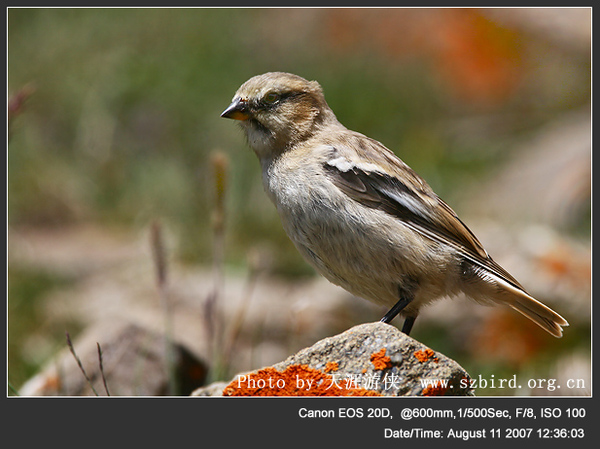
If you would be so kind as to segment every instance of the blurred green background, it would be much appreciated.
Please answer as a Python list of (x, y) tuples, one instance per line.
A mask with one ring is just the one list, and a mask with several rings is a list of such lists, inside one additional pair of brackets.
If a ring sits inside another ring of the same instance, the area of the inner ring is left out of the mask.
[[(218, 117), (240, 85), (251, 76), (268, 71), (288, 71), (320, 82), (330, 105), (343, 125), (381, 141), (421, 174), (441, 196), (458, 211), (518, 150), (518, 144), (573, 111), (590, 110), (591, 70), (589, 10), (465, 9), (39, 9), (8, 9), (8, 90), (9, 94), (8, 213), (9, 239), (19, 230), (68, 230), (91, 224), (109, 233), (144, 229), (156, 217), (168, 225), (173, 237), (173, 258), (188, 265), (209, 265), (212, 260), (211, 217), (213, 190), (211, 155), (220, 151), (228, 157), (226, 265), (243, 267), (252, 247), (269, 247), (274, 275), (296, 278), (314, 275), (285, 236), (275, 211), (262, 190), (258, 163), (234, 123)], [(9, 381), (18, 388), (49, 357), (50, 348), (40, 357), (27, 356), (27, 336), (44, 324), (45, 316), (34, 307), (47, 292), (78, 281), (11, 258), (9, 245)], [(579, 206), (568, 220), (544, 223), (589, 246), (590, 220), (589, 193), (584, 181)], [(586, 341), (588, 327), (562, 347), (563, 353)], [(52, 348), (62, 339), (61, 327), (47, 330), (49, 335), (58, 334)]]

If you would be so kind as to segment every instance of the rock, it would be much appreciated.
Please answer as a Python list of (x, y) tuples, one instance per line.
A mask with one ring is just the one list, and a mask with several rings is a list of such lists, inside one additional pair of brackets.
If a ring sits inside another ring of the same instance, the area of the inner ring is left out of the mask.
[(278, 395), (289, 396), (325, 396), (330, 395), (341, 396), (368, 395), (401, 396), (466, 395), (474, 395), (468, 387), (469, 374), (454, 361), (407, 336), (391, 325), (378, 322), (358, 325), (338, 335), (321, 340), (312, 346), (302, 350), (280, 363), (252, 372), (238, 375), (226, 386), (222, 383), (209, 385), (192, 392), (193, 396), (225, 395), (230, 396)]
[[(101, 396), (107, 395), (100, 370), (97, 343), (101, 345), (103, 371), (110, 396), (151, 396), (171, 394), (171, 376), (167, 373), (166, 354), (166, 342), (163, 335), (126, 321), (117, 321), (108, 322), (104, 321), (89, 328), (73, 342), (72, 346), (95, 390)], [(20, 396), (87, 396), (95, 394), (85, 378), (74, 357), (65, 343), (65, 348), (39, 373), (23, 385), (19, 392)], [(186, 348), (180, 344), (175, 343), (172, 347), (173, 371), (176, 393), (189, 394), (195, 386), (204, 381), (208, 367)]]
[(227, 382), (217, 381), (207, 386), (199, 388), (193, 391), (191, 395), (194, 396), (223, 396), (223, 391), (228, 384)]

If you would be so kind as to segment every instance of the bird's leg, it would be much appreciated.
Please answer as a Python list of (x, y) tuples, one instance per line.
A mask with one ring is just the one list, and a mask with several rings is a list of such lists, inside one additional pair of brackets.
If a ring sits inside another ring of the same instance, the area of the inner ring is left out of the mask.
[[(407, 282), (398, 286), (398, 291), (400, 298), (396, 304), (387, 312), (381, 320), (384, 323), (389, 323), (411, 302), (414, 297), (415, 286), (419, 285), (414, 282)], [(402, 328), (402, 332), (408, 336), (416, 319), (416, 315), (406, 317), (405, 321)]]
[(400, 313), (411, 301), (410, 299), (402, 298), (385, 314), (385, 315), (380, 321), (384, 323), (388, 323)]
[[(380, 321), (384, 323), (388, 323), (400, 313), (403, 308), (411, 302), (403, 298), (398, 301), (385, 315)], [(402, 332), (409, 336), (409, 334), (416, 319), (416, 316), (408, 316), (405, 320), (402, 328)]]
[(405, 320), (401, 331), (407, 335), (409, 335), (409, 334), (416, 319), (416, 316), (408, 316)]

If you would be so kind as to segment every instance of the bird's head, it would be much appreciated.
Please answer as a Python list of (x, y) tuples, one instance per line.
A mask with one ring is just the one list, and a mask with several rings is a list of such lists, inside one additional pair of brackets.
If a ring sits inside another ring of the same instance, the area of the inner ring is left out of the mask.
[(337, 120), (325, 100), (321, 86), (315, 81), (309, 81), (296, 75), (282, 72), (270, 72), (250, 78), (238, 89), (229, 107), (222, 113), (221, 117), (239, 120), (246, 134), (249, 144), (259, 157), (268, 157), (284, 151), (291, 146), (308, 139), (317, 132), (330, 120)]

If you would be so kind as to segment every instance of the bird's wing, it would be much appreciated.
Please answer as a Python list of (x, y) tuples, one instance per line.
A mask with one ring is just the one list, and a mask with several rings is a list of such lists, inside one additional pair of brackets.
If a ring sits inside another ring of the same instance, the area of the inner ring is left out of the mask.
[(434, 241), (451, 247), (477, 267), (480, 276), (486, 277), (484, 270), (492, 273), (518, 289), (524, 291), (523, 287), (505, 270), (490, 257), (476, 237), (449, 206), (435, 194), (425, 181), (379, 142), (359, 136), (367, 140), (362, 142), (362, 150), (367, 145), (378, 146), (361, 154), (356, 151), (357, 145), (352, 145), (353, 150), (330, 144), (332, 151), (329, 158), (323, 165), (325, 172), (334, 185), (351, 198), (368, 207), (382, 210), (398, 219), (415, 231)]

